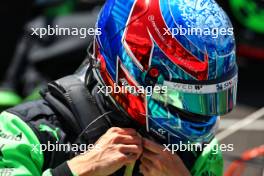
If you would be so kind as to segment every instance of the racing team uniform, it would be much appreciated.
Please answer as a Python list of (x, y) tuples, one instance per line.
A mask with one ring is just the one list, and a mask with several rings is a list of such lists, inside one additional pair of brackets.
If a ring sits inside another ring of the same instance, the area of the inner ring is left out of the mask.
[[(56, 176), (64, 176), (75, 175), (70, 170), (66, 161), (79, 153), (71, 151), (44, 151), (40, 150), (40, 145), (43, 144), (49, 145), (54, 144), (72, 144), (77, 143), (76, 141), (81, 132), (75, 132), (73, 126), (65, 120), (63, 112), (49, 103), (50, 99), (47, 97), (50, 93), (48, 88), (41, 90), (42, 99), (37, 101), (29, 102), (7, 110), (1, 113), (0, 118), (0, 175), (31, 175), (36, 176), (40, 175), (47, 176), (51, 175)], [(221, 151), (213, 148), (217, 143), (216, 139), (213, 139), (210, 144), (205, 147), (202, 152), (177, 152), (193, 176), (219, 176), (223, 174), (223, 161)], [(94, 144), (100, 136), (104, 134), (110, 127), (128, 127), (138, 129), (140, 128), (131, 119), (122, 114), (122, 112), (116, 112), (105, 116), (92, 125), (91, 128), (85, 131), (85, 137), (78, 141), (87, 144)], [(96, 105), (97, 109), (87, 108), (89, 115), (99, 116), (110, 109), (115, 109), (107, 102), (102, 94), (97, 94), (97, 83), (92, 83), (88, 90), (91, 97), (84, 97)], [(138, 161), (132, 175), (141, 175), (139, 172), (139, 161)], [(124, 167), (112, 175), (120, 176), (124, 175)], [(58, 96), (54, 96), (57, 102), (64, 103)], [(64, 104), (67, 108), (64, 112), (74, 111)], [(80, 92), (73, 92), (77, 97)], [(124, 116), (124, 118), (119, 117)]]

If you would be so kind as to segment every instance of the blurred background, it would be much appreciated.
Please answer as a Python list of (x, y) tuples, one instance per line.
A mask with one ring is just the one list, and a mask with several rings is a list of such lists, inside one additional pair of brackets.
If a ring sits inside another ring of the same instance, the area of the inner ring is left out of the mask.
[[(1, 2), (0, 11), (0, 16), (2, 24), (0, 30), (1, 39), (0, 66), (0, 111), (9, 107), (14, 106), (25, 101), (33, 100), (39, 98), (38, 90), (44, 83), (72, 73), (76, 70), (86, 55), (86, 49), (92, 38), (91, 36), (81, 40), (80, 36), (51, 36), (40, 39), (30, 35), (32, 27), (44, 27), (48, 25), (53, 26), (67, 27), (88, 28), (94, 27), (100, 8), (103, 4), (104, 0), (26, 0), (22, 1), (5, 1)], [(240, 158), (243, 152), (260, 146), (264, 144), (264, 111), (260, 108), (264, 107), (264, 72), (260, 71), (264, 68), (264, 0), (217, 0), (230, 17), (233, 24), (236, 36), (239, 70), (238, 101), (238, 106), (233, 112), (222, 118), (218, 136), (221, 143), (230, 144), (234, 144), (234, 152), (224, 153), (225, 165), (225, 170), (228, 171), (232, 162)], [(262, 152), (262, 157), (254, 157), (245, 163), (244, 171), (240, 175), (255, 176), (264, 176), (264, 161)], [(243, 164), (238, 164), (239, 171), (244, 170), (239, 168)]]
[[(218, 2), (228, 14), (233, 24), (236, 36), (237, 50), (237, 59), (239, 66), (238, 100), (238, 105), (235, 110), (221, 119), (219, 133), (216, 135), (219, 141), (224, 144), (234, 144), (234, 152), (224, 152), (225, 168), (226, 176), (237, 176), (241, 175), (246, 176), (264, 176), (264, 109), (260, 109), (264, 106), (264, 72), (260, 71), (264, 68), (264, 0), (218, 0)], [(243, 156), (249, 160), (246, 162), (236, 162), (236, 160)]]
[(44, 83), (72, 73), (76, 70), (86, 55), (86, 49), (89, 43), (92, 39), (92, 36), (88, 36), (84, 39), (79, 36), (66, 36), (60, 35), (46, 36), (42, 38), (32, 34), (32, 28), (38, 28), (50, 26), (55, 28), (57, 24), (60, 28), (94, 28), (95, 22), (101, 6), (105, 2), (102, 0), (27, 0), (23, 1), (6, 1), (1, 3), (0, 9), (2, 25), (0, 33), (2, 42), (0, 56), (1, 56), (0, 73), (0, 110), (24, 101), (34, 99), (38, 97), (38, 88)]

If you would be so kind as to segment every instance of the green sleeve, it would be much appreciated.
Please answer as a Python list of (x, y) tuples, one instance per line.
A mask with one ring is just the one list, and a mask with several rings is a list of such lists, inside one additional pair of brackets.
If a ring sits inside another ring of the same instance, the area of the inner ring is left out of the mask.
[(191, 175), (194, 176), (222, 176), (223, 174), (223, 159), (221, 149), (220, 151), (218, 143), (216, 139), (215, 138), (210, 144), (206, 146), (204, 150), (195, 163), (195, 164), (191, 172)]
[(42, 174), (42, 170), (44, 159), (43, 153), (40, 149), (40, 143), (38, 139), (34, 133), (28, 125), (18, 117), (14, 115), (7, 112), (0, 113), (0, 175), (31, 176), (41, 176), (39, 175), (47, 176), (51, 175), (50, 171), (48, 170)]

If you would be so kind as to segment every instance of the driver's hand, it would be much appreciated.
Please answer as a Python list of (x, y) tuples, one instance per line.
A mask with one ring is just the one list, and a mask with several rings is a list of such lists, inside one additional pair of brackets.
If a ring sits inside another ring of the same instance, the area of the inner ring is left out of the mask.
[(143, 145), (144, 149), (143, 154), (140, 160), (141, 160), (140, 171), (144, 176), (190, 176), (190, 174), (188, 170), (185, 166), (180, 157), (167, 151), (164, 151), (164, 147), (151, 141), (147, 139), (143, 139)]
[(69, 167), (72, 172), (80, 176), (106, 176), (111, 174), (119, 170), (122, 166), (127, 165), (134, 162), (139, 158), (142, 153), (142, 140), (141, 138), (134, 129), (125, 129), (114, 127), (106, 132), (96, 143), (97, 147), (94, 149), (82, 155), (76, 157), (69, 161), (68, 162)]

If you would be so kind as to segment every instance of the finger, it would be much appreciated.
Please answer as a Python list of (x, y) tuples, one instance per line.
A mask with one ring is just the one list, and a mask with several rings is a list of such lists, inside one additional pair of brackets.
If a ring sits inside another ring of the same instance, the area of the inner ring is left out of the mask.
[(143, 138), (143, 147), (148, 150), (157, 154), (161, 153), (162, 151), (163, 153), (163, 147), (145, 138)]
[(133, 164), (137, 161), (138, 157), (138, 156), (134, 154), (129, 154), (131, 155), (126, 155), (127, 158), (125, 164), (124, 162), (125, 165), (129, 164)]
[(158, 154), (151, 152), (147, 150), (144, 150), (142, 156), (142, 157), (147, 159), (151, 161), (155, 161), (155, 160), (159, 159), (158, 156)]
[(113, 127), (108, 130), (108, 131), (113, 132), (120, 133), (118, 134), (131, 135), (137, 135), (137, 131), (135, 129), (129, 128), (125, 128)]
[(137, 145), (129, 145), (119, 144), (119, 151), (125, 154), (135, 154), (139, 157), (142, 153), (143, 150), (141, 146)]
[(148, 168), (153, 168), (154, 166), (152, 162), (150, 162), (152, 161), (144, 157), (141, 157), (140, 159), (141, 163), (147, 167)]
[(118, 144), (133, 144), (142, 146), (142, 138), (141, 138), (138, 136), (124, 135), (120, 135), (115, 138), (115, 143)]
[(120, 153), (115, 155), (118, 160), (120, 164), (125, 165), (131, 164), (137, 160), (137, 156), (135, 154), (127, 155), (129, 154)]
[(147, 174), (151, 172), (149, 170), (145, 165), (141, 164), (139, 168), (140, 170), (140, 174), (141, 172), (144, 176), (148, 176), (150, 174)]

